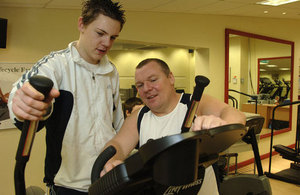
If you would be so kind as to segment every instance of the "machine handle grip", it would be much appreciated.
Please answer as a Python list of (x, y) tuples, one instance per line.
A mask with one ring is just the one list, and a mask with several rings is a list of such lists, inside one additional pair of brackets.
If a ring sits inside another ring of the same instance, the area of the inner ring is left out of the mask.
[(199, 101), (200, 101), (201, 98), (204, 90), (206, 86), (210, 83), (210, 81), (207, 77), (199, 75), (195, 77), (195, 80), (196, 86), (195, 86), (192, 98), (192, 100)]
[[(25, 120), (22, 127), (22, 130), (20, 138), (16, 155), (16, 163), (14, 173), (15, 187), (16, 195), (25, 195), (26, 193), (25, 186), (25, 182), (24, 175), (26, 164), (29, 159), (31, 150), (35, 135), (38, 124), (38, 121), (33, 121)], [(29, 83), (37, 90), (42, 93), (45, 97), (46, 98), (53, 86), (53, 82), (49, 78), (42, 76), (36, 75), (29, 78)]]
[[(30, 129), (34, 129), (38, 126), (37, 122), (39, 121), (33, 121), (25, 120), (22, 127), (22, 131), (18, 147), (16, 158), (16, 160), (20, 160), (22, 159), (26, 161), (28, 161), (29, 155), (30, 155), (31, 145), (33, 141), (35, 131), (31, 133)], [(36, 75), (29, 78), (29, 83), (37, 90), (42, 93), (45, 97), (46, 98), (53, 86), (53, 84), (52, 80), (46, 77), (38, 75)]]
[(52, 80), (44, 76), (38, 75), (36, 75), (29, 78), (29, 83), (38, 91), (42, 93), (45, 97), (46, 98), (51, 90), (53, 86), (54, 85)]
[(188, 132), (191, 126), (199, 103), (203, 94), (203, 92), (205, 88), (210, 82), (210, 81), (207, 77), (199, 75), (195, 77), (195, 81), (196, 85), (194, 89), (192, 97), (190, 102), (188, 105), (188, 109), (185, 116), (184, 122), (183, 122), (181, 130), (182, 130), (182, 133), (187, 132)]
[(104, 167), (104, 166), (109, 159), (113, 157), (116, 153), (116, 151), (115, 147), (111, 146), (109, 146), (101, 153), (100, 154), (97, 158), (92, 168), (91, 177), (91, 183), (93, 183), (98, 179), (100, 178), (100, 173)]

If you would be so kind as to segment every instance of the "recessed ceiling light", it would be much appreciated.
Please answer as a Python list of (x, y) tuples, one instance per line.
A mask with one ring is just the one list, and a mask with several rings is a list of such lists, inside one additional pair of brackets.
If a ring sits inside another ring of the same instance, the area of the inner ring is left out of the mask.
[(270, 65), (266, 65), (266, 66), (271, 68), (272, 67), (277, 67), (277, 65), (276, 65), (268, 64)]
[(298, 0), (266, 0), (264, 1), (258, 2), (255, 4), (268, 5), (273, 6), (277, 6), (290, 3), (300, 1)]
[(267, 12), (269, 11), (264, 11), (265, 14), (269, 13)]
[(279, 70), (290, 70), (290, 68), (279, 68)]
[(260, 69), (260, 71), (266, 71), (266, 69)]
[(281, 13), (284, 15), (286, 15), (286, 12)]

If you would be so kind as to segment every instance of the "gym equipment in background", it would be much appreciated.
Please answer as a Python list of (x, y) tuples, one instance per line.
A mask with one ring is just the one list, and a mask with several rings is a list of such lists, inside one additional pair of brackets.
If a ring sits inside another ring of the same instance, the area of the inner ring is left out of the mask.
[(242, 139), (246, 144), (251, 144), (258, 173), (258, 175), (252, 174), (243, 174), (229, 175), (224, 178), (220, 185), (220, 195), (239, 195), (246, 194), (259, 195), (257, 194), (271, 195), (272, 193), (271, 187), (268, 178), (264, 175), (260, 158), (259, 150), (256, 138), (256, 134), (260, 134), (264, 123), (264, 118), (260, 116), (251, 116), (247, 118), (246, 127), (248, 127), (248, 131), (246, 135)]
[[(14, 175), (15, 189), (16, 195), (26, 195), (25, 182), (24, 176), (25, 170), (25, 168), (30, 156), (32, 146), (39, 121), (31, 121), (25, 120), (23, 125), (21, 134), (17, 151), (16, 156), (16, 162), (15, 166)], [(29, 83), (37, 90), (42, 93), (45, 97), (46, 98), (53, 86), (53, 82), (49, 79), (43, 76), (36, 75), (29, 78)]]
[(286, 79), (282, 78), (282, 82), (280, 79), (274, 79), (273, 83), (270, 78), (265, 77), (261, 77), (259, 81), (260, 81), (259, 88), (259, 95), (269, 95), (269, 97), (266, 96), (267, 99), (262, 99), (270, 102), (276, 99), (278, 99), (278, 102), (281, 103), (289, 100), (290, 82), (284, 80)]
[(238, 100), (234, 97), (230, 95), (228, 95), (228, 100), (229, 98), (232, 102), (234, 108), (238, 109)]
[[(233, 92), (246, 96), (252, 98), (250, 99), (255, 101), (255, 115), (257, 112), (257, 103), (258, 105), (257, 96), (255, 95), (250, 95), (236, 90), (230, 89), (228, 89), (228, 92)], [(238, 105), (238, 102), (237, 103)]]
[[(295, 145), (295, 149), (290, 148), (279, 144), (280, 145), (274, 145), (273, 147), (274, 124), (273, 122), (271, 125), (271, 130), (270, 149), (269, 170), (269, 171), (265, 173), (268, 177), (290, 183), (296, 184), (300, 185), (300, 150), (299, 146), (300, 138), (300, 105), (298, 105), (297, 121), (296, 140)], [(272, 173), (271, 171), (272, 153), (272, 148), (274, 148), (276, 152), (278, 152), (282, 158), (292, 161), (294, 162), (290, 164), (290, 168), (281, 171), (276, 173)], [(293, 101), (295, 102), (291, 102), (278, 105), (273, 109), (272, 114), (272, 119), (274, 119), (276, 109), (279, 107), (297, 104), (300, 104), (300, 101)]]
[(278, 79), (276, 79), (274, 80), (275, 84), (275, 88), (274, 92), (271, 93), (270, 96), (271, 94), (270, 98), (272, 99), (276, 99), (275, 98), (277, 95), (281, 100), (282, 96), (281, 98), (282, 95), (281, 94), (283, 89), (282, 82)]
[(285, 95), (282, 96), (283, 101), (284, 100), (288, 99), (288, 97), (290, 90), (290, 81), (285, 81), (285, 79), (282, 79), (283, 83), (286, 85), (285, 89), (286, 87)]
[[(206, 130), (189, 132), (168, 136), (148, 142), (141, 147), (137, 152), (129, 157), (121, 164), (117, 166), (100, 178), (100, 172), (106, 162), (113, 154), (109, 154), (108, 150), (115, 151), (109, 147), (102, 153), (98, 157), (92, 170), (92, 175), (97, 176), (92, 178), (92, 184), (89, 189), (89, 195), (108, 194), (137, 194), (146, 187), (153, 186), (158, 183), (164, 185), (175, 186), (188, 184), (196, 180), (198, 167), (199, 166), (207, 167), (216, 162), (220, 153), (239, 140), (247, 133), (245, 126), (241, 124), (231, 124)], [(103, 166), (98, 166), (100, 164)]]
[(259, 94), (269, 94), (273, 91), (275, 87), (271, 80), (268, 78), (260, 77), (262, 78), (259, 78), (260, 83), (259, 88)]

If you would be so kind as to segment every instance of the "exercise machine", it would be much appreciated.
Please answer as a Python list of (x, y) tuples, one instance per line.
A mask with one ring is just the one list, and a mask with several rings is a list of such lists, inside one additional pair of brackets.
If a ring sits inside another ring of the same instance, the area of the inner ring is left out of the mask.
[(258, 173), (258, 175), (252, 174), (241, 174), (229, 175), (224, 178), (220, 185), (220, 195), (244, 195), (248, 194), (257, 195), (271, 195), (272, 193), (271, 187), (269, 181), (269, 180), (263, 172), (258, 146), (257, 142), (256, 135), (260, 133), (262, 129), (264, 122), (264, 118), (260, 116), (251, 116), (247, 118), (246, 127), (248, 127), (248, 131), (246, 135), (242, 139), (246, 144), (251, 144)]
[[(271, 187), (269, 181), (269, 180), (263, 172), (256, 136), (260, 133), (263, 127), (264, 121), (264, 117), (257, 115), (257, 96), (251, 95), (241, 92), (234, 90), (228, 90), (230, 91), (238, 93), (242, 95), (250, 97), (255, 100), (255, 115), (247, 117), (246, 122), (246, 126), (248, 130), (247, 134), (241, 139), (246, 143), (251, 145), (254, 156), (255, 164), (259, 175), (253, 174), (238, 174), (235, 171), (235, 175), (229, 175), (223, 178), (223, 180), (220, 185), (220, 195), (233, 195), (250, 194), (271, 195), (272, 193)], [(237, 153), (231, 153), (231, 156), (235, 155), (237, 161)], [(229, 165), (227, 162), (227, 170)]]
[(168, 136), (148, 142), (141, 147), (137, 152), (129, 157), (122, 163), (100, 178), (100, 172), (108, 159), (114, 155), (115, 150), (112, 146), (103, 151), (96, 160), (92, 170), (92, 184), (89, 189), (89, 195), (122, 194), (141, 194), (144, 188), (154, 187), (158, 184), (173, 186), (179, 186), (188, 184), (196, 180), (198, 167), (199, 166), (207, 167), (216, 162), (220, 153), (242, 138), (247, 132), (245, 126), (241, 124), (232, 124), (201, 131), (189, 132)]
[[(25, 184), (25, 180), (24, 175), (26, 164), (29, 159), (31, 149), (36, 131), (39, 121), (25, 121), (24, 123), (16, 157), (15, 176), (15, 187), (16, 195), (35, 194), (44, 194), (39, 188), (34, 186), (26, 189)], [(195, 77), (196, 84), (195, 91), (197, 88), (197, 93), (193, 94), (191, 102), (188, 106), (190, 112), (186, 116), (186, 123), (182, 125), (183, 130), (189, 129), (196, 109), (201, 97), (205, 86), (208, 85), (209, 81), (206, 77), (200, 76)], [(53, 82), (45, 77), (38, 76), (34, 76), (29, 79), (30, 84), (35, 88), (46, 96), (49, 92), (53, 86)]]
[[(280, 144), (276, 145), (273, 146), (274, 124), (273, 122), (271, 125), (271, 130), (270, 149), (269, 170), (269, 171), (265, 173), (268, 177), (286, 182), (300, 185), (300, 150), (299, 146), (300, 138), (300, 105), (298, 105), (297, 122), (296, 138), (295, 145), (295, 149), (290, 148), (286, 146)], [(293, 161), (290, 166), (290, 168), (282, 170), (282, 171), (275, 173), (271, 173), (271, 168), (273, 148), (275, 149), (275, 151), (279, 153), (281, 157), (287, 160)], [(273, 109), (272, 114), (272, 119), (276, 118), (275, 117), (275, 112), (278, 107), (287, 106), (296, 104), (300, 104), (300, 101), (293, 101), (295, 102), (291, 102), (278, 105)]]
[(282, 83), (279, 79), (276, 79), (274, 80), (275, 84), (275, 88), (274, 92), (271, 93), (270, 96), (271, 99), (275, 99), (278, 95), (279, 98), (279, 101), (282, 101), (282, 94), (281, 96), (283, 88)]
[(259, 93), (262, 94), (269, 94), (273, 91), (275, 87), (271, 80), (268, 78), (262, 77), (258, 80), (260, 81), (259, 89)]
[(283, 101), (287, 99), (288, 99), (288, 97), (290, 90), (290, 81), (285, 81), (285, 79), (282, 79), (283, 83), (287, 86), (285, 86), (286, 90), (285, 89), (285, 94), (286, 95), (282, 96)]
[(265, 95), (269, 95), (269, 97), (268, 99), (272, 101), (273, 100), (277, 98), (278, 102), (281, 103), (287, 100), (288, 100), (289, 93), (290, 89), (290, 82), (284, 80), (286, 79), (282, 78), (282, 82), (280, 79), (274, 79), (274, 83), (270, 80), (272, 79), (262, 77), (261, 79), (260, 77), (259, 93), (260, 95), (264, 94)]
[[(30, 156), (32, 146), (35, 136), (39, 121), (31, 121), (25, 120), (23, 125), (21, 134), (16, 155), (16, 162), (14, 171), (14, 175), (15, 191), (16, 195), (26, 195), (38, 193), (39, 194), (45, 191), (37, 187), (30, 187), (26, 190), (25, 183), (25, 168)], [(29, 83), (46, 97), (52, 88), (54, 83), (49, 79), (45, 77), (36, 75), (29, 79)]]
[[(257, 113), (258, 98), (256, 95), (250, 95), (236, 90), (230, 89), (228, 89), (229, 92), (233, 92), (246, 96), (251, 98), (252, 99), (250, 100), (255, 102), (255, 113)], [(238, 103), (237, 100), (236, 102)]]

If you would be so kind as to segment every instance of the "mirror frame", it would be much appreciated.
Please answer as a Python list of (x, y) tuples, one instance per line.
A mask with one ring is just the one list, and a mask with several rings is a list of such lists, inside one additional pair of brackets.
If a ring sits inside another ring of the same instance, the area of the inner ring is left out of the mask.
[[(293, 86), (294, 74), (293, 76), (294, 70), (294, 42), (281, 39), (255, 34), (241, 31), (227, 28), (225, 30), (225, 81), (224, 86), (225, 84), (224, 91), (224, 102), (228, 104), (228, 99), (229, 79), (229, 35), (231, 34), (253, 38), (274, 42), (285, 44), (287, 44), (291, 46), (291, 81), (290, 100), (292, 103), (293, 99)], [(291, 130), (292, 118), (292, 108), (290, 105), (290, 119), (289, 128), (275, 131), (274, 135), (286, 132)], [(261, 134), (260, 138), (270, 137), (270, 133), (266, 133), (268, 134), (262, 135)]]

